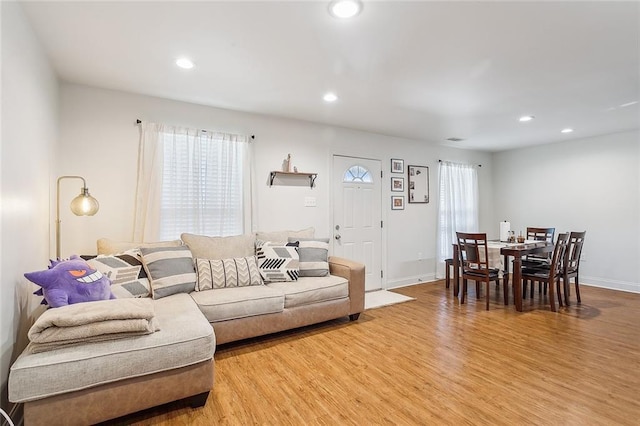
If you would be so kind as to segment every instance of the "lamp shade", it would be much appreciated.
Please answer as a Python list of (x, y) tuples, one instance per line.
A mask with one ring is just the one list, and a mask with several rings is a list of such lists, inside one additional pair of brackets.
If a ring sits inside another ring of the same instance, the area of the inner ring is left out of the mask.
[(81, 190), (81, 194), (76, 197), (71, 201), (70, 208), (73, 213), (78, 216), (92, 216), (96, 214), (99, 209), (99, 204), (97, 200), (89, 194), (89, 191), (87, 187), (83, 187)]

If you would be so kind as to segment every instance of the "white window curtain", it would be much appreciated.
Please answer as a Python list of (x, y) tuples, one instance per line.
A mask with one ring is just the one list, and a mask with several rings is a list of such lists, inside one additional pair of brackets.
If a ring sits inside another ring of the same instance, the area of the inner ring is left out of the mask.
[(143, 122), (141, 128), (134, 228), (134, 241), (143, 242), (176, 239), (184, 232), (204, 235), (219, 236), (239, 235), (251, 231), (253, 214), (252, 167), (252, 150), (250, 138), (246, 136), (214, 132)]
[(476, 166), (442, 161), (439, 165), (439, 172), (438, 176), (439, 186), (438, 227), (437, 250), (438, 257), (437, 272), (438, 277), (443, 277), (444, 266), (443, 262), (447, 258), (452, 257), (452, 245), (456, 240), (456, 232), (478, 232), (479, 223), (478, 204), (478, 180)]

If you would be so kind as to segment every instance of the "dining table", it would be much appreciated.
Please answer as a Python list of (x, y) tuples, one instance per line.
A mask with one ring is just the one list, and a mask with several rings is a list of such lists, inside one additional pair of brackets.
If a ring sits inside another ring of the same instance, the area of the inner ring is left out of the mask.
[[(501, 270), (503, 278), (503, 285), (507, 286), (509, 282), (511, 273), (509, 271), (509, 258), (513, 258), (513, 284), (514, 303), (517, 311), (522, 312), (523, 308), (522, 289), (522, 259), (525, 255), (551, 253), (554, 248), (554, 243), (546, 241), (526, 240), (520, 243), (513, 243), (494, 240), (488, 240), (487, 245), (490, 267), (496, 267)], [(459, 295), (460, 262), (457, 242), (453, 244), (453, 264), (454, 274), (453, 278), (454, 284), (453, 289), (455, 297)]]

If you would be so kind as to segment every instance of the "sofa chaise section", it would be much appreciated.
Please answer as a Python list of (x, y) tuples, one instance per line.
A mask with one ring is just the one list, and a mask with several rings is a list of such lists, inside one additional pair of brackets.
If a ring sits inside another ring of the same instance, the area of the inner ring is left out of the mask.
[(155, 310), (160, 329), (152, 334), (100, 342), (88, 343), (46, 352), (30, 353), (28, 349), (21, 354), (11, 368), (9, 380), (9, 397), (11, 401), (24, 403), (25, 425), (92, 424), (117, 417), (176, 400), (193, 397), (192, 404), (204, 405), (208, 392), (213, 388), (214, 372), (213, 356), (215, 349), (215, 336), (211, 327), (188, 294), (178, 294), (171, 297), (154, 300)]

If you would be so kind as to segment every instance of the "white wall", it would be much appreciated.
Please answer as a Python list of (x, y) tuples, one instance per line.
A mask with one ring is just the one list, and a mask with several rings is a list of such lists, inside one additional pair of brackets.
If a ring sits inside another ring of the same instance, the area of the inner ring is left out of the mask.
[[(65, 208), (62, 215), (63, 233), (62, 255), (95, 252), (95, 240), (101, 237), (130, 240), (132, 236), (133, 210), (139, 130), (134, 121), (139, 119), (220, 131), (255, 134), (256, 179), (258, 188), (257, 205), (257, 230), (298, 229), (314, 225), (317, 236), (331, 236), (331, 167), (333, 154), (339, 154), (380, 159), (385, 173), (383, 181), (383, 217), (385, 224), (387, 264), (384, 268), (388, 287), (412, 283), (417, 279), (433, 279), (434, 271), (438, 158), (483, 164), (480, 175), (482, 197), (481, 223), (492, 224), (491, 191), (491, 154), (445, 148), (426, 142), (396, 138), (341, 128), (238, 112), (144, 96), (64, 83), (61, 87), (61, 147), (56, 174), (80, 174), (86, 178), (91, 192), (100, 202), (100, 211), (95, 217), (74, 217)], [(405, 159), (405, 165), (416, 164), (430, 166), (431, 203), (407, 205), (404, 211), (390, 211), (390, 161), (391, 157)], [(316, 187), (312, 189), (306, 186), (267, 186), (269, 171), (280, 169), (282, 161), (288, 153), (292, 154), (293, 162), (302, 171), (318, 172)], [(304, 207), (305, 196), (317, 197), (317, 208)], [(79, 185), (71, 185), (65, 198), (70, 200), (78, 191)], [(418, 262), (417, 253), (422, 251), (424, 260)]]
[(498, 153), (494, 155), (493, 185), (496, 217), (494, 227), (497, 231), (499, 220), (509, 220), (513, 230), (525, 232), (527, 226), (556, 227), (556, 232), (587, 231), (580, 270), (582, 282), (615, 289), (640, 292), (640, 207), (640, 135), (638, 131), (634, 131)]
[(57, 80), (39, 43), (17, 3), (1, 2), (2, 43), (2, 127), (0, 179), (1, 192), (0, 263), (0, 342), (2, 406), (8, 412), (6, 386), (10, 364), (24, 346), (29, 317), (33, 310), (31, 293), (36, 287), (25, 280), (22, 273), (47, 267), (49, 253), (50, 165), (55, 159), (55, 147), (57, 142), (58, 106), (58, 85)]

